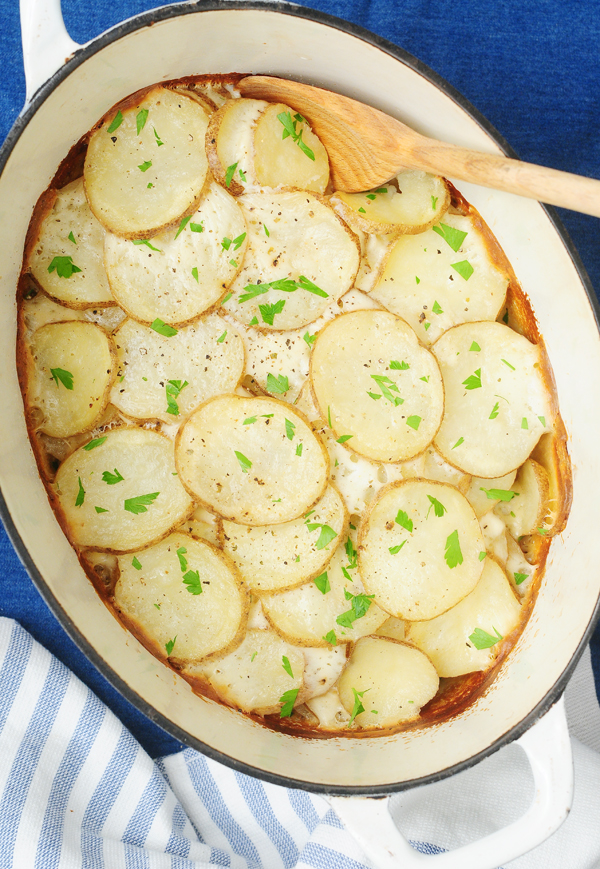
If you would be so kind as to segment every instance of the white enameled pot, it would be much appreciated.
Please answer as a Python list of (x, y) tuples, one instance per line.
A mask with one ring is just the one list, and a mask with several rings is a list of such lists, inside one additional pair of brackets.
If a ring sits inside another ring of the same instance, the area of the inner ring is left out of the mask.
[[(0, 482), (4, 523), (39, 589), (70, 635), (113, 684), (143, 711), (180, 740), (237, 769), (273, 782), (327, 794), (341, 817), (372, 835), (362, 846), (379, 866), (413, 866), (424, 862), (467, 869), (492, 869), (532, 848), (552, 832), (566, 816), (571, 798), (571, 762), (561, 694), (597, 619), (600, 578), (595, 506), (600, 485), (600, 459), (597, 442), (600, 425), (600, 403), (589, 400), (600, 380), (600, 340), (590, 291), (576, 256), (551, 214), (536, 202), (459, 183), (459, 187), (482, 214), (501, 243), (533, 305), (554, 368), (561, 411), (569, 434), (574, 473), (573, 509), (566, 531), (554, 541), (533, 616), (491, 687), (470, 708), (447, 722), (381, 739), (302, 739), (271, 731), (226, 708), (193, 695), (188, 685), (157, 661), (117, 624), (86, 579), (50, 508), (28, 442), (14, 361), (15, 289), (31, 209), (69, 149), (113, 103), (148, 83), (202, 73), (261, 72), (301, 79), (357, 98), (396, 116), (424, 134), (490, 153), (506, 152), (504, 144), (484, 120), (445, 83), (400, 49), (354, 26), (314, 11), (281, 3), (222, 0), (168, 6), (130, 19), (81, 48), (71, 41), (64, 28), (58, 0), (20, 0), (28, 100), (0, 154), (0, 296), (5, 333), (1, 348)], [(516, 824), (464, 849), (430, 858), (416, 853), (402, 838), (387, 815), (385, 800), (368, 799), (439, 779), (472, 765), (515, 738), (527, 752), (534, 772), (536, 796), (530, 812)]]

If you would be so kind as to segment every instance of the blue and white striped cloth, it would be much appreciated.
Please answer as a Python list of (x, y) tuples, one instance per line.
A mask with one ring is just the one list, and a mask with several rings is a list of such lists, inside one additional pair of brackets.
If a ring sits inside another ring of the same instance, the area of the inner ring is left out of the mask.
[[(289, 790), (242, 775), (189, 749), (153, 762), (115, 716), (95, 695), (14, 621), (0, 618), (0, 869), (182, 869), (223, 866), (244, 869), (368, 869), (364, 855), (323, 798), (298, 790)], [(514, 758), (499, 753), (488, 770), (484, 762), (468, 773), (477, 777), (457, 799), (460, 775), (442, 785), (437, 805), (430, 791), (427, 796), (429, 822), (421, 821), (422, 807), (403, 796), (404, 830), (412, 840), (433, 841), (450, 848), (487, 831), (488, 818), (482, 817), (480, 794), (493, 780), (514, 807), (516, 799)], [(576, 792), (574, 810), (559, 832), (534, 852), (510, 864), (515, 869), (598, 869), (600, 865), (600, 756), (575, 740)], [(495, 812), (502, 823), (502, 807), (495, 799)], [(420, 850), (436, 853), (438, 847), (421, 845)]]

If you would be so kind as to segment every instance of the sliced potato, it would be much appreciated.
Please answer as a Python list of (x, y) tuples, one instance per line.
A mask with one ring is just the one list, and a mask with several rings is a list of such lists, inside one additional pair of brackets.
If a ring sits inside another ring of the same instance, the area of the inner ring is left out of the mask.
[(278, 591), (294, 587), (308, 581), (321, 572), (330, 560), (333, 549), (328, 538), (335, 531), (334, 546), (346, 536), (347, 526), (347, 513), (342, 499), (338, 491), (330, 484), (307, 518), (301, 517), (290, 522), (275, 525), (254, 527), (223, 521), (223, 548), (235, 563), (248, 587), (254, 592)]
[(385, 266), (372, 291), (375, 298), (388, 310), (402, 317), (414, 328), (420, 341), (427, 345), (434, 342), (451, 327), (461, 323), (488, 319), (495, 320), (504, 305), (509, 278), (496, 264), (489, 253), (484, 236), (478, 225), (478, 216), (465, 216), (447, 213), (440, 224), (418, 235), (406, 235), (399, 238), (391, 250)]
[(103, 441), (90, 449), (83, 447), (71, 454), (60, 467), (53, 486), (66, 522), (67, 533), (74, 544), (118, 552), (130, 552), (160, 539), (192, 512), (193, 503), (176, 474), (172, 442), (162, 435), (147, 429), (132, 427), (108, 432)]
[[(339, 299), (352, 285), (359, 266), (359, 249), (356, 237), (337, 216), (330, 206), (313, 194), (300, 191), (246, 194), (238, 200), (242, 206), (248, 227), (248, 246), (242, 269), (231, 286), (232, 297), (223, 306), (238, 320), (248, 325), (255, 325), (264, 330), (289, 330), (299, 328), (316, 320), (331, 303)], [(276, 282), (279, 288), (271, 287)]]
[(48, 324), (37, 330), (32, 337), (30, 349), (32, 364), (28, 373), (28, 400), (30, 411), (37, 408), (41, 413), (41, 420), (36, 427), (47, 435), (58, 438), (63, 438), (92, 429), (104, 412), (108, 403), (110, 389), (115, 376), (115, 354), (112, 342), (101, 328), (91, 323), (68, 321)]
[(402, 463), (402, 476), (406, 479), (423, 478), (440, 482), (449, 483), (456, 486), (464, 495), (469, 487), (470, 477), (444, 460), (434, 447), (430, 446), (416, 459)]
[(207, 175), (208, 167), (204, 144), (209, 114), (195, 100), (159, 86), (145, 94), (141, 100), (111, 115), (91, 135), (85, 160), (84, 175), (85, 189), (92, 212), (109, 231), (127, 238), (148, 238), (192, 212), (198, 205)]
[(191, 536), (197, 539), (204, 540), (220, 548), (221, 548), (222, 524), (221, 519), (202, 507), (197, 507), (189, 518), (184, 521), (178, 530)]
[(311, 384), (323, 419), (331, 420), (331, 427), (337, 437), (352, 436), (351, 446), (354, 451), (371, 459), (388, 462), (403, 461), (420, 453), (429, 445), (439, 427), (444, 407), (442, 379), (435, 359), (418, 341), (412, 329), (397, 316), (382, 311), (359, 311), (336, 318), (319, 333), (311, 358)]
[[(298, 697), (303, 685), (304, 659), (301, 651), (283, 640), (272, 631), (249, 630), (242, 643), (236, 650), (225, 656), (208, 662), (192, 671), (208, 678), (212, 686), (224, 703), (247, 712), (256, 712), (263, 715), (279, 713), (283, 705), (282, 697), (289, 692), (296, 692), (295, 702), (303, 702)], [(289, 667), (283, 667), (286, 659)]]
[(322, 695), (307, 699), (306, 705), (311, 712), (317, 717), (320, 731), (340, 731), (347, 728), (350, 717), (343, 706), (340, 699), (338, 690), (335, 686)]
[(498, 563), (488, 558), (479, 582), (471, 593), (449, 611), (428, 621), (412, 622), (407, 625), (407, 639), (428, 655), (441, 677), (459, 676), (476, 670), (485, 670), (492, 664), (498, 653), (500, 640), (517, 626), (521, 608), (505, 572)]
[(539, 347), (501, 323), (495, 322), (466, 323), (448, 331), (438, 340), (432, 349), (440, 365), (444, 381), (445, 411), (443, 420), (434, 442), (435, 447), (450, 463), (475, 476), (490, 478), (504, 476), (523, 463), (541, 436), (552, 424), (553, 413), (549, 393), (541, 372)]
[(338, 686), (341, 702), (358, 727), (365, 728), (376, 728), (389, 727), (417, 717), (422, 707), (436, 695), (439, 685), (438, 676), (429, 658), (419, 650), (404, 643), (389, 638), (369, 636), (359, 640), (339, 681)]
[(560, 418), (556, 420), (560, 432), (543, 434), (530, 457), (544, 468), (547, 474), (549, 487), (547, 505), (547, 512), (543, 519), (543, 526), (547, 533), (554, 535), (560, 533), (565, 526), (571, 505), (572, 490), (571, 469), (567, 448), (567, 439), (562, 422)]
[(304, 702), (311, 698), (325, 694), (335, 685), (346, 663), (346, 652), (347, 646), (342, 645), (334, 647), (301, 648), (304, 658), (304, 685), (303, 694)]
[(488, 479), (481, 477), (472, 477), (469, 487), (465, 494), (475, 511), (479, 519), (487, 513), (500, 501), (501, 497), (509, 497), (507, 493), (511, 490), (513, 484), (516, 476), (516, 471), (514, 470), (499, 478)]
[(518, 543), (514, 540), (510, 534), (507, 534), (507, 556), (505, 568), (510, 579), (519, 596), (524, 597), (530, 589), (535, 575), (535, 568), (530, 565), (526, 559)]
[(156, 545), (119, 558), (119, 577), (113, 594), (116, 610), (136, 632), (146, 638), (161, 656), (183, 661), (197, 661), (235, 647), (242, 639), (248, 612), (249, 598), (234, 567), (221, 551), (207, 543), (181, 533), (174, 533)]
[(116, 332), (114, 338), (117, 350), (118, 366), (117, 379), (111, 391), (111, 402), (124, 413), (138, 419), (160, 419), (168, 423), (188, 415), (194, 408), (215, 395), (234, 391), (244, 371), (244, 350), (241, 336), (217, 315), (211, 315), (194, 324), (182, 328), (174, 335), (167, 335), (127, 319)]
[(506, 526), (503, 520), (491, 509), (479, 519), (480, 526), (484, 541), (484, 547), (487, 553), (491, 554), (504, 564), (508, 556)]
[(263, 610), (271, 625), (289, 641), (304, 646), (321, 646), (341, 644), (355, 641), (362, 636), (373, 632), (387, 619), (387, 615), (371, 599), (367, 597), (356, 565), (356, 555), (352, 538), (343, 546), (339, 546), (323, 573), (312, 581), (290, 590), (278, 593), (261, 595)]
[(326, 451), (304, 418), (287, 404), (269, 398), (245, 398), (231, 394), (210, 400), (195, 411), (179, 430), (176, 441), (176, 457), (178, 472), (183, 483), (201, 502), (227, 519), (246, 525), (261, 525), (287, 522), (302, 515), (320, 498), (326, 488), (328, 463)]
[(257, 185), (256, 175), (254, 167), (254, 129), (259, 116), (269, 104), (263, 100), (241, 99), (227, 100), (211, 117), (206, 135), (206, 149), (210, 168), (216, 180), (236, 196), (245, 192), (246, 187), (253, 188)]
[(24, 326), (27, 332), (31, 333), (49, 323), (71, 321), (92, 322), (104, 329), (107, 333), (112, 333), (127, 316), (118, 305), (80, 309), (69, 308), (52, 300), (45, 293), (39, 292), (34, 296), (25, 300), (21, 310)]
[(58, 191), (52, 209), (41, 222), (38, 235), (27, 261), (27, 266), (38, 283), (51, 297), (75, 308), (110, 305), (114, 304), (103, 263), (104, 228), (91, 212), (84, 192), (83, 179), (79, 178)]
[(495, 511), (503, 520), (510, 534), (515, 538), (534, 533), (539, 527), (543, 527), (544, 518), (548, 511), (548, 500), (549, 486), (548, 475), (543, 467), (532, 459), (528, 459), (520, 468), (511, 489), (515, 494), (510, 501), (501, 500), (496, 504)]
[(406, 630), (406, 625), (404, 621), (393, 617), (389, 617), (374, 634), (401, 641), (405, 640)]
[(182, 221), (177, 229), (169, 229), (154, 237), (148, 243), (123, 239), (110, 232), (105, 238), (105, 263), (114, 298), (133, 318), (149, 325), (158, 318), (168, 323), (177, 325), (188, 322), (214, 306), (224, 294), (240, 268), (246, 246), (246, 227), (243, 215), (235, 199), (217, 184), (212, 182), (199, 208), (186, 223)]
[(380, 492), (362, 521), (359, 530), (359, 568), (367, 593), (374, 594), (377, 604), (397, 618), (409, 620), (433, 618), (456, 604), (475, 587), (483, 568), (479, 557), (484, 548), (482, 535), (473, 508), (458, 490), (448, 484), (419, 480), (410, 480), (391, 484)]
[[(285, 104), (278, 103), (270, 105), (261, 112), (254, 130), (254, 166), (257, 180), (260, 185), (272, 188), (281, 187), (294, 187), (319, 193), (325, 193), (329, 180), (329, 160), (326, 150), (306, 120)], [(292, 128), (296, 131), (294, 136), (291, 132)]]
[(369, 192), (352, 194), (338, 191), (332, 196), (332, 204), (353, 229), (376, 235), (387, 234), (414, 234), (423, 232), (443, 217), (450, 203), (450, 196), (443, 178), (422, 171), (408, 170), (398, 174), (393, 181)]

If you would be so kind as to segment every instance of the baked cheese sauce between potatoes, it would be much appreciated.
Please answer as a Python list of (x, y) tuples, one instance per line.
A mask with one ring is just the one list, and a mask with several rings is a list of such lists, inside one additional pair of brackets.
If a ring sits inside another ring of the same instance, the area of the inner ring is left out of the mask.
[(458, 711), (482, 693), (515, 643), (534, 605), (551, 539), (565, 527), (570, 505), (570, 465), (550, 367), (530, 304), (484, 219), (445, 178), (405, 171), (378, 189), (350, 195), (331, 188), (327, 152), (308, 122), (288, 106), (240, 98), (233, 76), (194, 77), (147, 87), (110, 109), (66, 157), (35, 208), (26, 241), (19, 288), (18, 367), (31, 443), (51, 505), (89, 578), (113, 614), (145, 647), (203, 694), (274, 727), (301, 735), (377, 735), (433, 722)]

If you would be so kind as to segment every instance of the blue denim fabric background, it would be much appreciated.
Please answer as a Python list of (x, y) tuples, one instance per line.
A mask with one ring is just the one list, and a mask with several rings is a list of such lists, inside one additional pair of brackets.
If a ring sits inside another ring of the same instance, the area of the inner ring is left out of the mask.
[[(423, 61), (460, 91), (498, 130), (523, 160), (600, 178), (600, 3), (596, 0), (394, 0), (313, 0), (301, 4), (349, 20), (390, 40)], [(4, 532), (0, 530), (0, 614), (16, 618), (30, 633), (74, 671), (109, 705), (153, 757), (178, 750), (181, 745), (138, 712), (91, 666), (55, 620), (25, 572)], [(0, 0), (0, 140), (4, 139), (23, 104), (25, 91), (21, 55), (18, 0)], [(151, 0), (63, 0), (63, 15), (72, 39), (82, 44), (118, 22), (157, 5)], [(597, 292), (600, 288), (600, 224), (598, 219), (561, 210), (560, 215), (577, 248)], [(596, 630), (592, 646), (597, 689), (600, 696), (600, 629)]]

